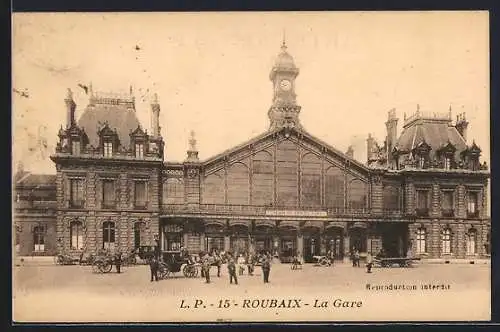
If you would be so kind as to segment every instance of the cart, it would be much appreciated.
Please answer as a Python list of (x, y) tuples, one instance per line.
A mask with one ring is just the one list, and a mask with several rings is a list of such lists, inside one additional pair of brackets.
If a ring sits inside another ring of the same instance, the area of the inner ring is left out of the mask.
[(80, 256), (75, 256), (65, 253), (61, 253), (54, 256), (54, 263), (57, 265), (73, 265), (78, 264), (80, 260)]
[(95, 273), (107, 273), (111, 272), (113, 265), (114, 259), (113, 257), (109, 255), (104, 255), (106, 256), (97, 256), (94, 260), (92, 264), (92, 271)]
[(188, 278), (194, 278), (198, 276), (200, 263), (195, 263), (194, 259), (190, 259), (181, 257), (180, 252), (164, 252), (163, 255), (162, 260), (159, 264), (159, 268), (158, 272), (160, 279), (165, 279), (173, 276), (177, 273), (182, 271), (183, 275)]

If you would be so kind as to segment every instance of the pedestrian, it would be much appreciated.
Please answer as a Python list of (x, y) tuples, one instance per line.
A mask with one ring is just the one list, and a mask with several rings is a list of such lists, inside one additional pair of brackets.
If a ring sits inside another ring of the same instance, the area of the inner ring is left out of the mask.
[(248, 273), (251, 277), (253, 275), (254, 267), (254, 259), (252, 254), (250, 252), (247, 257), (247, 263)]
[(153, 280), (158, 281), (158, 275), (159, 263), (157, 257), (154, 255), (152, 255), (149, 260), (149, 263), (151, 275), (151, 280), (149, 281), (153, 282)]
[(230, 279), (230, 284), (234, 283), (233, 282), (234, 279), (236, 285), (238, 282), (236, 272), (236, 263), (234, 258), (233, 258), (231, 254), (229, 257), (227, 268), (228, 266), (228, 271)]
[(121, 272), (121, 265), (122, 257), (121, 251), (118, 250), (115, 254), (114, 261), (116, 269), (116, 271), (119, 275)]
[(206, 283), (210, 283), (210, 268), (211, 264), (210, 257), (208, 254), (208, 252), (206, 252), (203, 257), (202, 262), (202, 274), (205, 278), (206, 279)]
[(244, 259), (243, 254), (240, 254), (237, 261), (239, 273), (239, 274), (241, 277), (244, 273), (245, 257)]
[(371, 270), (372, 269), (373, 261), (371, 253), (368, 253), (366, 259), (367, 263), (366, 265), (367, 269), (367, 273), (372, 273)]
[(262, 263), (262, 267), (264, 283), (269, 283), (269, 279), (270, 269), (271, 265), (269, 256), (265, 254)]
[(355, 262), (354, 266), (356, 267), (360, 267), (360, 255), (359, 250), (356, 249), (354, 253), (354, 264)]

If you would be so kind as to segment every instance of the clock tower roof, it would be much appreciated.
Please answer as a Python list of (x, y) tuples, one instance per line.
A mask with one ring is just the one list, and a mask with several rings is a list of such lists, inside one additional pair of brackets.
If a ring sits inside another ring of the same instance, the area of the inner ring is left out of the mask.
[(284, 40), (281, 47), (281, 51), (278, 55), (275, 61), (274, 67), (276, 68), (291, 69), (295, 69), (297, 68), (294, 62), (294, 60), (292, 56), (288, 53), (287, 48), (285, 41)]

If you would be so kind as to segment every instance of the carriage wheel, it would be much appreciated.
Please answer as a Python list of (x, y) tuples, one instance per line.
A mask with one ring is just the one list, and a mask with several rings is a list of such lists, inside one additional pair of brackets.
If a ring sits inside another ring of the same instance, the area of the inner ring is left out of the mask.
[(167, 266), (164, 265), (160, 267), (159, 273), (160, 275), (159, 274), (160, 279), (164, 279), (168, 278), (168, 277), (170, 273), (170, 272)]
[(137, 264), (137, 260), (135, 255), (133, 256), (129, 259), (129, 264), (131, 265), (135, 265)]
[(326, 258), (322, 258), (319, 263), (321, 266), (327, 266), (328, 264), (328, 262)]
[(54, 263), (57, 265), (61, 265), (62, 263), (62, 255), (59, 254), (55, 256), (54, 259)]
[(112, 269), (112, 264), (111, 264), (108, 262), (102, 262), (99, 266), (100, 271), (103, 273), (109, 273)]
[(194, 266), (186, 265), (183, 269), (183, 273), (185, 277), (191, 278), (195, 276)]

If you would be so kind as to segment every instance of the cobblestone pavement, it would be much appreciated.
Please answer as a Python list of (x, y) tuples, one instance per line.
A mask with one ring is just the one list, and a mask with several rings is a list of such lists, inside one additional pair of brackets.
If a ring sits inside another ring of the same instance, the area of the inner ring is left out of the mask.
[[(185, 278), (180, 271), (174, 277), (156, 282), (150, 282), (149, 266), (123, 267), (123, 273), (95, 274), (90, 266), (27, 266), (15, 267), (13, 271), (14, 319), (22, 321), (175, 321), (255, 320), (395, 320), (434, 320), (489, 319), (490, 297), (490, 265), (446, 264), (420, 264), (413, 268), (375, 268), (370, 275), (362, 268), (354, 268), (346, 264), (339, 264), (334, 267), (320, 267), (305, 265), (302, 270), (292, 271), (289, 264), (273, 264), (269, 284), (263, 284), (262, 271), (258, 267), (254, 276), (240, 275), (238, 285), (230, 285), (227, 270), (223, 266), (221, 278), (216, 277), (216, 267), (211, 270), (211, 284), (206, 284), (202, 278)], [(342, 306), (342, 302), (350, 302), (351, 309)], [(316, 307), (327, 301), (327, 307)], [(262, 301), (276, 299), (275, 303)], [(275, 309), (273, 305), (283, 307)]]

